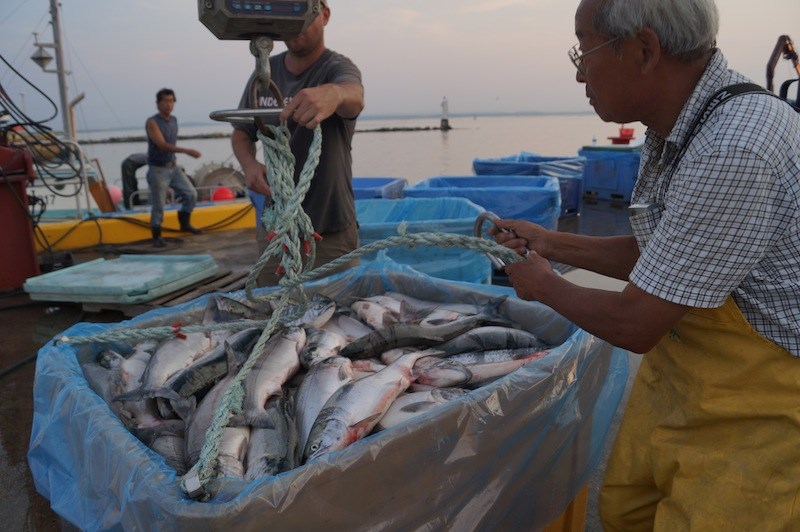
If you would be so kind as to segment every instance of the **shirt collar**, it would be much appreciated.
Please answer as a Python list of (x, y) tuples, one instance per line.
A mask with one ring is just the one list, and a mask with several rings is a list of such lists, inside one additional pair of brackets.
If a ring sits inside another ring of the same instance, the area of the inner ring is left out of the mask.
[(714, 93), (729, 83), (730, 73), (727, 67), (727, 61), (720, 50), (715, 49), (705, 70), (679, 115), (673, 128), (666, 141), (679, 146), (685, 142), (691, 126), (697, 115), (702, 111), (704, 103)]

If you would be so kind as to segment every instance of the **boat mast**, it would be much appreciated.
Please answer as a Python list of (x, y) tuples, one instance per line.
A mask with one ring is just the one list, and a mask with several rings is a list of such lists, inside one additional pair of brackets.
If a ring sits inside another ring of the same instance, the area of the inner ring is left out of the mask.
[(64, 132), (67, 139), (73, 140), (73, 130), (71, 120), (68, 96), (67, 75), (64, 63), (63, 50), (61, 35), (60, 18), (60, 9), (58, 0), (50, 0), (51, 24), (52, 22), (55, 54), (56, 58), (56, 70), (58, 81)]

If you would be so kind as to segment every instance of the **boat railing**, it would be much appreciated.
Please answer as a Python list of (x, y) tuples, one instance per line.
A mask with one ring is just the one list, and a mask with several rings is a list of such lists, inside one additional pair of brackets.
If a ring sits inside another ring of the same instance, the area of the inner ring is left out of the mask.
[(82, 218), (88, 213), (92, 212), (97, 203), (92, 196), (91, 184), (101, 183), (102, 172), (99, 167), (99, 160), (92, 161), (76, 141), (65, 139), (59, 140), (69, 148), (68, 153), (61, 159), (43, 160), (34, 154), (36, 176), (36, 180), (29, 184), (29, 191), (40, 198), (46, 210), (52, 210), (61, 213), (73, 213), (75, 218)]
[[(200, 186), (196, 187), (198, 194), (198, 201), (208, 201), (215, 202), (234, 201), (249, 197), (246, 188), (239, 185), (227, 184), (223, 185)], [(150, 189), (136, 190), (130, 196), (131, 211), (142, 211), (149, 210), (150, 206)], [(180, 204), (180, 198), (175, 195), (172, 189), (168, 189), (167, 194), (167, 204)]]

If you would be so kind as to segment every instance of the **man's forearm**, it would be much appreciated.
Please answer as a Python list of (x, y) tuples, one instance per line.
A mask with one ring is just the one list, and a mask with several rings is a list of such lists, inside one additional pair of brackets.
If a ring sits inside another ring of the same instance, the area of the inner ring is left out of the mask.
[(234, 129), (231, 138), (232, 149), (236, 158), (243, 167), (250, 164), (257, 162), (256, 155), (256, 145), (250, 138), (248, 134), (238, 129)]
[(630, 273), (639, 257), (639, 250), (635, 238), (631, 236), (597, 237), (561, 232), (550, 232), (548, 238), (547, 253), (545, 257), (550, 260), (591, 271), (614, 278), (627, 281)]
[(336, 109), (336, 113), (343, 118), (351, 119), (357, 117), (364, 108), (364, 90), (362, 85), (357, 83), (342, 83), (336, 85), (340, 93), (341, 102)]

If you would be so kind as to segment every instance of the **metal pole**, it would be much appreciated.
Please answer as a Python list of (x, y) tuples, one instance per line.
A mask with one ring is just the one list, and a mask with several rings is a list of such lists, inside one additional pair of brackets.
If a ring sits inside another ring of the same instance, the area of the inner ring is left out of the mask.
[(58, 79), (64, 134), (68, 140), (73, 140), (73, 130), (68, 102), (68, 92), (61, 37), (60, 18), (60, 9), (58, 0), (50, 0), (50, 5), (56, 61), (56, 71)]

